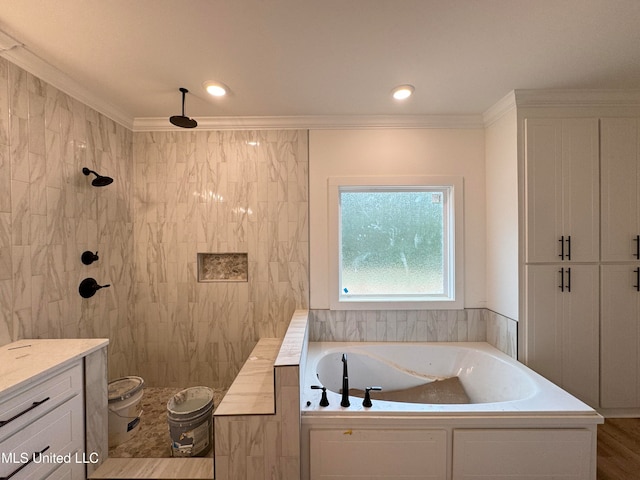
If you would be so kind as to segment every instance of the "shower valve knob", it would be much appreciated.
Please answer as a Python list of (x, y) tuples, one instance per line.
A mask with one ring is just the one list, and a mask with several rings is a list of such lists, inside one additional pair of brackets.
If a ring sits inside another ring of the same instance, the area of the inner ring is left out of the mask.
[(93, 296), (99, 289), (110, 287), (110, 284), (105, 285), (99, 285), (94, 278), (86, 278), (80, 283), (79, 287), (79, 291), (80, 295), (84, 298), (89, 298)]
[(81, 260), (84, 265), (89, 265), (98, 260), (99, 260), (98, 254), (97, 250), (94, 255), (94, 253), (90, 251), (84, 251), (81, 257)]

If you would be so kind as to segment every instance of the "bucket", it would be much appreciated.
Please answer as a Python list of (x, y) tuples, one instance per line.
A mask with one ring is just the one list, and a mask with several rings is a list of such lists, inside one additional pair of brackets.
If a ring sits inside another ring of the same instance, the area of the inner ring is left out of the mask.
[(144, 382), (141, 377), (133, 376), (118, 379), (113, 381), (108, 384), (108, 444), (110, 448), (120, 445), (130, 439), (138, 430), (141, 415), (140, 404), (142, 399)]
[(174, 395), (167, 403), (167, 415), (169, 431), (171, 442), (171, 452), (173, 457), (188, 457), (203, 456), (208, 453), (212, 445), (212, 439), (213, 419), (212, 415), (213, 407), (213, 390), (207, 387), (199, 386), (185, 389)]

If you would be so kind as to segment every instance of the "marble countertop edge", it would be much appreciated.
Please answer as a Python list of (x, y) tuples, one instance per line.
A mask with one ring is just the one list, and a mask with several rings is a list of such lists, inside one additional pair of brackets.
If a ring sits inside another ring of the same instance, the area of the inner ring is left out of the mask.
[(43, 377), (58, 370), (62, 370), (76, 361), (108, 345), (110, 340), (103, 338), (96, 339), (23, 339), (0, 347), (0, 395), (5, 396), (17, 391), (38, 381)]

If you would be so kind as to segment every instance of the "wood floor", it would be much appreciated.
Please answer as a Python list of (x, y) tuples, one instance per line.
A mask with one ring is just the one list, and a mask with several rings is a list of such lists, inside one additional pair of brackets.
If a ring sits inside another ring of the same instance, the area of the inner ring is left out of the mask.
[(640, 418), (612, 419), (606, 419), (604, 424), (598, 427), (597, 480), (625, 480), (640, 479)]

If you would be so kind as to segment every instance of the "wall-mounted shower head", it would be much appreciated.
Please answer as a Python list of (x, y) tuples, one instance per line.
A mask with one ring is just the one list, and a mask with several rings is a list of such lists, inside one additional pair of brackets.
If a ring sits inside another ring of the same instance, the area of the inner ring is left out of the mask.
[(181, 87), (179, 90), (182, 92), (182, 115), (176, 116), (171, 116), (169, 119), (172, 124), (179, 127), (184, 128), (195, 128), (197, 125), (197, 121), (186, 116), (185, 115), (185, 96), (188, 91), (186, 88)]
[(82, 173), (87, 176), (91, 174), (96, 175), (96, 178), (92, 181), (92, 185), (98, 187), (106, 186), (112, 183), (113, 179), (110, 177), (100, 175), (96, 172), (87, 168), (83, 166)]

